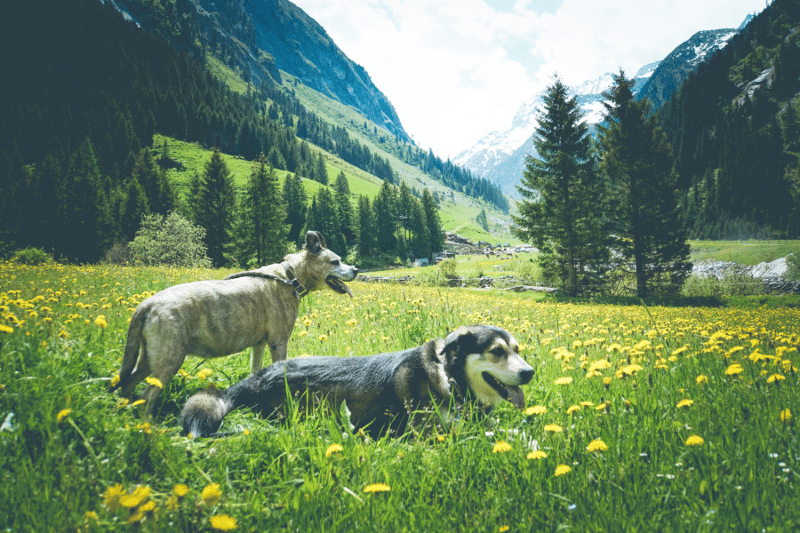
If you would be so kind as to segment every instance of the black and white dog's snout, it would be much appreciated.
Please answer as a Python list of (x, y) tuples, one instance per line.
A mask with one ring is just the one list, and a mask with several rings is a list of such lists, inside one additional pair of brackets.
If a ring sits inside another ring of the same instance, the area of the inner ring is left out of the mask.
[(519, 376), (521, 384), (525, 384), (529, 383), (532, 379), (534, 372), (533, 368), (530, 368), (519, 371)]

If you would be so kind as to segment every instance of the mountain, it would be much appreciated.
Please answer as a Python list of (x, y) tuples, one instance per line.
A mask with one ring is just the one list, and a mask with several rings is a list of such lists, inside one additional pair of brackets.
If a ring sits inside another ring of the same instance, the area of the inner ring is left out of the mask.
[(692, 239), (790, 238), (800, 234), (800, 79), (800, 6), (796, 0), (774, 0), (733, 37), (729, 45), (698, 67), (656, 114), (675, 155), (685, 219)]
[[(526, 157), (534, 152), (532, 136), (538, 124), (537, 117), (543, 110), (542, 92), (528, 99), (518, 108), (509, 131), (489, 133), (475, 145), (457, 155), (453, 162), (495, 183), (507, 194), (514, 194), (516, 185), (522, 177)], [(681, 82), (714, 52), (724, 47), (728, 40), (736, 34), (736, 30), (724, 29), (698, 32), (671, 52), (664, 60), (651, 63), (640, 68), (633, 78), (635, 83), (633, 90), (636, 98), (650, 98), (656, 111), (679, 86)], [(586, 122), (592, 125), (602, 122), (604, 114), (602, 93), (613, 86), (613, 75), (609, 73), (570, 88), (571, 92), (577, 99)]]
[(282, 82), (281, 71), (292, 75), (305, 85), (361, 113), (368, 120), (405, 142), (411, 141), (390, 101), (374, 84), (365, 70), (346, 56), (317, 22), (289, 0), (176, 0), (174, 9), (166, 9), (170, 20), (164, 20), (164, 10), (154, 8), (155, 4), (141, 0), (105, 0), (113, 5), (127, 18), (147, 30), (167, 37), (174, 46), (192, 51), (195, 55), (215, 56), (229, 67), (241, 73), (243, 80), (257, 84)]

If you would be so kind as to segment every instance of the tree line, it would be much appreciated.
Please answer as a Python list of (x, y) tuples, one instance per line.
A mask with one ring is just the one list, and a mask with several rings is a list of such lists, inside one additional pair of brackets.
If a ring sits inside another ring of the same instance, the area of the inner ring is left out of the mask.
[(365, 195), (353, 198), (346, 175), (341, 171), (331, 187), (322, 187), (309, 199), (299, 174), (287, 174), (281, 187), (276, 173), (263, 154), (254, 162), (246, 187), (239, 195), (235, 190), (231, 174), (218, 151), (214, 151), (201, 174), (196, 174), (191, 184), (185, 211), (190, 219), (205, 231), (204, 241), (211, 261), (215, 266), (233, 264), (248, 268), (280, 261), (286, 253), (302, 243), (307, 230), (318, 230), (325, 236), (329, 248), (344, 257), (351, 253), (357, 263), (376, 255), (405, 259), (427, 257), (443, 249), (443, 236), (437, 208), (432, 194), (426, 188), (419, 199), (404, 182), (398, 188), (385, 179), (377, 197), (372, 201)]
[[(154, 212), (163, 201), (140, 180), (136, 165), (153, 156), (147, 155), (155, 131), (254, 160), (262, 152), (270, 166), (326, 183), (327, 174), (322, 156), (297, 136), (297, 127), (315, 124), (309, 140), (327, 136), (327, 146), (335, 153), (393, 184), (400, 181), (389, 163), (349, 137), (346, 130), (329, 126), (305, 110), (290, 93), (266, 81), (242, 95), (232, 92), (191, 55), (197, 52), (197, 30), (187, 15), (191, 10), (185, 1), (154, 3), (172, 8), (167, 16), (177, 18), (175, 24), (162, 24), (183, 47), (180, 51), (165, 39), (147, 33), (122, 18), (110, 5), (91, 0), (35, 1), (14, 3), (14, 16), (0, 18), (0, 45), (5, 61), (4, 105), (0, 109), (0, 240), (6, 247), (41, 246), (71, 261), (96, 262), (114, 241), (129, 238), (141, 187)], [(464, 176), (466, 194), (485, 194), (486, 185), (477, 185)]]
[(658, 113), (659, 122), (675, 152), (681, 199), (690, 237), (703, 239), (797, 237), (800, 233), (800, 123), (797, 118), (800, 107), (800, 34), (796, 30), (800, 20), (800, 4), (791, 0), (775, 0), (718, 52), (696, 70)]
[(518, 204), (520, 214), (514, 217), (516, 235), (540, 248), (539, 261), (546, 276), (561, 285), (567, 295), (607, 292), (629, 275), (636, 281), (635, 293), (641, 297), (677, 292), (690, 272), (689, 249), (678, 203), (677, 175), (670, 146), (650, 110), (648, 101), (635, 102), (632, 91), (633, 83), (620, 71), (612, 89), (605, 94), (606, 119), (599, 128), (597, 141), (593, 142), (575, 96), (568, 95), (568, 89), (558, 77), (546, 90), (543, 112), (534, 136), (537, 157), (528, 156), (523, 178), (518, 188), (523, 199)]

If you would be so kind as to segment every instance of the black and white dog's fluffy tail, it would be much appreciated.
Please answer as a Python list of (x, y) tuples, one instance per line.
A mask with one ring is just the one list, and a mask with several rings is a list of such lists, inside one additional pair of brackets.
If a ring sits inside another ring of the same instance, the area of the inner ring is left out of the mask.
[(209, 388), (195, 394), (187, 401), (182, 412), (181, 421), (184, 431), (192, 436), (203, 437), (216, 433), (221, 425), (223, 418), (232, 410), (233, 405), (227, 398), (228, 389), (224, 390)]

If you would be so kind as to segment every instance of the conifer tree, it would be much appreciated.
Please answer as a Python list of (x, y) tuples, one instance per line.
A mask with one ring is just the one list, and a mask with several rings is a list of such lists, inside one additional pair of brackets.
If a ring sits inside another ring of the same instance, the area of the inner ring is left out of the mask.
[(612, 218), (616, 222), (613, 231), (615, 238), (614, 246), (625, 262), (632, 262), (635, 270), (637, 295), (642, 298), (655, 293), (673, 293), (678, 291), (691, 270), (684, 226), (678, 209), (677, 194), (677, 180), (671, 148), (653, 116), (649, 115), (649, 104), (647, 100), (636, 102), (631, 91), (633, 83), (621, 71), (615, 78), (615, 84), (606, 95), (607, 122), (600, 128), (601, 170), (611, 182)]
[(444, 247), (444, 236), (441, 223), (436, 205), (436, 200), (427, 188), (423, 191), (422, 200), (422, 204), (428, 229), (428, 233), (431, 251), (432, 253), (441, 252)]
[(347, 244), (351, 244), (355, 239), (356, 233), (354, 225), (354, 211), (350, 199), (350, 192), (349, 183), (343, 171), (340, 171), (334, 183), (335, 199), (339, 214), (339, 220), (340, 230), (344, 237)]
[(369, 256), (376, 245), (377, 239), (377, 231), (376, 227), (375, 216), (368, 197), (360, 194), (359, 199), (357, 217), (358, 215), (358, 252), (360, 256)]
[(225, 253), (229, 251), (235, 206), (235, 194), (232, 176), (219, 151), (215, 149), (205, 168), (197, 186), (197, 197), (191, 202), (196, 210), (194, 217), (196, 224), (200, 226), (206, 230), (206, 244), (209, 257), (216, 268), (226, 263)]
[(581, 122), (581, 113), (576, 99), (568, 95), (568, 88), (557, 77), (544, 96), (545, 107), (534, 136), (537, 157), (528, 156), (521, 184), (516, 187), (524, 199), (518, 203), (520, 215), (512, 217), (516, 225), (514, 232), (520, 239), (535, 243), (540, 250), (540, 262), (546, 275), (559, 278), (567, 295), (574, 296), (580, 293), (599, 288), (608, 263), (608, 251), (601, 217), (603, 208), (602, 194), (590, 153), (590, 140), (587, 126)]
[(397, 245), (397, 238), (395, 234), (397, 226), (396, 217), (396, 188), (389, 183), (388, 180), (384, 180), (378, 195), (373, 202), (373, 208), (376, 224), (376, 244), (379, 251), (385, 253), (394, 253)]
[[(175, 196), (166, 174), (157, 164), (151, 150), (146, 147), (140, 150), (134, 158), (132, 173), (132, 178), (139, 182), (143, 189), (146, 196), (150, 212), (165, 215), (175, 208)], [(165, 139), (165, 154), (167, 148)]]
[(253, 165), (245, 193), (242, 199), (236, 229), (236, 258), (244, 267), (259, 266), (279, 262), (287, 252), (286, 239), (287, 227), (285, 223), (285, 206), (282, 201), (275, 170), (267, 165), (265, 154), (261, 153)]
[(301, 233), (306, 224), (307, 206), (308, 201), (306, 193), (302, 183), (302, 178), (296, 174), (287, 174), (284, 182), (283, 191), (283, 201), (286, 206), (286, 217), (285, 221), (289, 226), (287, 237), (289, 241), (299, 245), (301, 242)]

